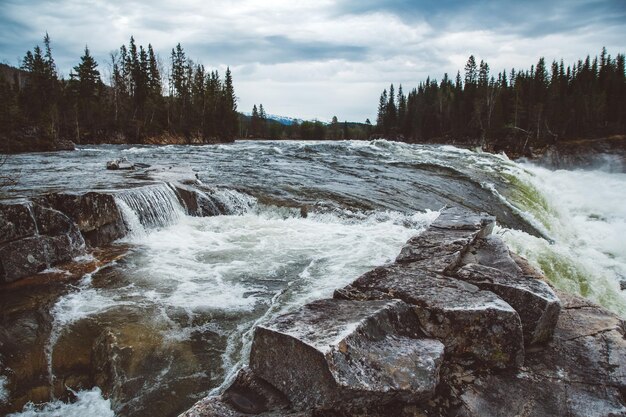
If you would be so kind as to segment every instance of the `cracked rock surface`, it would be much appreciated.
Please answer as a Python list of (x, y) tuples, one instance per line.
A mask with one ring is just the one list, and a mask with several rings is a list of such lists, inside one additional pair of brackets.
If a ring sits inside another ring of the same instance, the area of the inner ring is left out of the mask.
[(310, 303), (292, 313), (280, 316), (256, 329), (249, 369), (244, 369), (222, 395), (205, 398), (182, 416), (191, 417), (289, 416), (294, 417), (444, 417), (533, 416), (603, 417), (626, 416), (626, 324), (618, 316), (584, 299), (554, 290), (540, 273), (524, 259), (512, 253), (499, 237), (491, 235), (495, 218), (455, 208), (447, 209), (421, 234), (409, 240), (394, 263), (369, 271), (347, 286), (336, 290), (333, 298)]

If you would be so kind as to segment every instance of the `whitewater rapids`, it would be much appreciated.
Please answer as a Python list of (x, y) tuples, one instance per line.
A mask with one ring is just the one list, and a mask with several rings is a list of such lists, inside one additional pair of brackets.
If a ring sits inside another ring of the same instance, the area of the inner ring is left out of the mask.
[[(118, 189), (117, 203), (132, 231), (120, 244), (130, 245), (127, 257), (83, 279), (72, 290), (58, 299), (53, 308), (53, 329), (47, 352), (51, 364), (56, 343), (82, 322), (92, 320), (112, 326), (128, 317), (138, 321), (132, 325), (161, 334), (169, 360), (157, 374), (146, 376), (148, 389), (134, 401), (120, 405), (103, 398), (98, 388), (76, 392), (76, 402), (68, 405), (55, 400), (40, 406), (30, 405), (11, 417), (56, 416), (144, 416), (151, 401), (192, 378), (205, 392), (185, 392), (181, 410), (209, 391), (217, 392), (247, 358), (253, 326), (312, 300), (331, 296), (334, 289), (349, 283), (366, 270), (393, 260), (404, 243), (434, 220), (443, 205), (459, 205), (497, 215), (499, 224), (496, 230), (514, 250), (542, 270), (556, 287), (588, 297), (626, 318), (626, 296), (618, 284), (626, 275), (626, 173), (605, 171), (548, 170), (529, 163), (515, 163), (505, 157), (446, 146), (409, 145), (378, 140), (369, 142), (238, 142), (232, 145), (206, 146), (93, 146), (71, 153), (17, 155), (10, 158), (2, 169), (21, 171), (18, 185), (8, 197), (15, 200), (48, 191)], [(186, 216), (168, 184), (153, 180), (146, 172), (102, 172), (105, 161), (121, 155), (145, 164), (182, 164), (190, 166), (204, 184), (220, 186), (215, 195), (228, 210), (227, 215), (203, 218)], [(201, 359), (211, 372), (192, 368), (183, 372), (172, 365), (182, 347), (204, 352)], [(7, 379), (10, 372), (0, 366), (0, 401), (10, 401)], [(308, 207), (309, 216), (303, 219), (299, 207)]]

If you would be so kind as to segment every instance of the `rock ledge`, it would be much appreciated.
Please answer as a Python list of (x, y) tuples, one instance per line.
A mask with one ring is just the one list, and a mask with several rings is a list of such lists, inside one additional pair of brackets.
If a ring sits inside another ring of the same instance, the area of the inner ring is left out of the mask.
[(367, 272), (345, 288), (336, 290), (334, 298), (313, 302), (255, 328), (249, 367), (241, 370), (237, 378), (222, 394), (202, 400), (180, 417), (290, 416), (294, 417), (395, 416), (556, 416), (626, 416), (626, 325), (619, 317), (583, 299), (557, 292), (523, 259), (511, 253), (499, 238), (491, 235), (495, 218), (455, 208), (444, 210), (425, 232), (409, 240), (394, 263)]

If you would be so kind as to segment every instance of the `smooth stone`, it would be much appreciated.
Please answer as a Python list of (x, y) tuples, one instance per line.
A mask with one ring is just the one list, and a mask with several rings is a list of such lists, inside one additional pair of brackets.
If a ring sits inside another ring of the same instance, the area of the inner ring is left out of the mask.
[(295, 312), (279, 316), (269, 323), (256, 327), (250, 358), (250, 366), (254, 373), (280, 390), (287, 396), (296, 410), (313, 409), (363, 409), (396, 401), (417, 402), (431, 397), (439, 380), (439, 368), (443, 359), (444, 347), (439, 341), (424, 338), (420, 336), (415, 316), (409, 306), (397, 300), (387, 301), (355, 301), (327, 299), (307, 304)]

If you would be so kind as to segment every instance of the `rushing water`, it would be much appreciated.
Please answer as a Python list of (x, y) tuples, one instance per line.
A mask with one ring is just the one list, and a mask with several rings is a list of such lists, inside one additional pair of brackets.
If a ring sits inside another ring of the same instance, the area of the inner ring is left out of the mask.
[[(111, 400), (103, 398), (98, 387), (77, 392), (72, 406), (56, 400), (41, 406), (30, 405), (14, 416), (101, 415), (132, 416), (175, 415), (202, 395), (221, 387), (247, 358), (253, 326), (314, 299), (331, 296), (334, 289), (348, 283), (364, 271), (394, 259), (405, 241), (428, 225), (444, 205), (459, 205), (495, 214), (500, 222), (497, 230), (513, 248), (543, 270), (556, 286), (588, 297), (626, 316), (626, 299), (617, 281), (626, 275), (626, 206), (626, 174), (600, 171), (551, 171), (528, 164), (518, 164), (499, 156), (445, 146), (417, 146), (383, 141), (359, 142), (244, 142), (229, 145), (144, 147), (114, 146), (88, 146), (72, 152), (12, 156), (3, 169), (18, 173), (18, 185), (6, 198), (17, 199), (51, 191), (120, 190), (115, 199), (132, 231), (121, 243), (130, 247), (126, 256), (83, 278), (53, 303), (51, 336), (45, 348), (52, 384), (63, 348), (110, 328), (122, 345), (133, 346), (132, 360), (140, 375), (118, 375)], [(199, 180), (213, 189), (212, 197), (227, 215), (203, 218), (185, 216), (170, 187), (151, 174), (151, 168), (128, 172), (104, 171), (105, 161), (122, 156), (141, 163), (175, 169), (190, 166)], [(10, 400), (6, 373), (0, 365), (0, 395)], [(301, 217), (302, 206), (308, 207), (308, 217)]]

